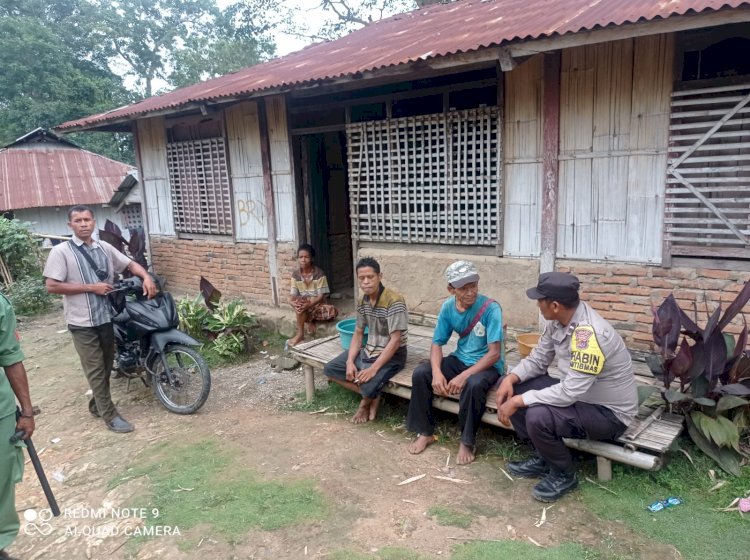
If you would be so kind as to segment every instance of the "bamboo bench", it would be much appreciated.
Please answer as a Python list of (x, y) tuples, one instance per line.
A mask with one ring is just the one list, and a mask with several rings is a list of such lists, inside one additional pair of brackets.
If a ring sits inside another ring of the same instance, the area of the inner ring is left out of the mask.
[[(600, 480), (611, 480), (611, 460), (650, 471), (657, 471), (663, 466), (666, 453), (682, 430), (683, 418), (679, 415), (642, 407), (637, 417), (625, 433), (615, 442), (606, 442), (581, 439), (563, 439), (568, 447), (595, 455), (597, 459), (597, 475)], [(404, 369), (391, 379), (383, 391), (407, 399), (411, 398), (411, 374), (418, 364), (429, 359), (433, 329), (427, 319), (418, 319), (419, 324), (410, 323), (407, 351), (407, 361)], [(316, 369), (322, 371), (324, 365), (342, 352), (339, 336), (335, 335), (298, 345), (290, 349), (293, 357), (303, 364), (307, 403), (314, 399), (314, 377)], [(482, 421), (490, 425), (506, 429), (498, 420), (495, 399), (496, 386), (490, 391)], [(459, 409), (457, 397), (437, 397), (433, 398), (433, 406), (438, 409), (457, 414)], [(655, 386), (656, 382), (645, 363), (633, 360), (639, 384)], [(509, 368), (518, 363), (520, 357), (516, 349), (509, 343), (506, 347), (506, 363)], [(445, 356), (455, 348), (455, 335), (444, 349)], [(550, 374), (556, 376), (555, 368), (550, 368)]]

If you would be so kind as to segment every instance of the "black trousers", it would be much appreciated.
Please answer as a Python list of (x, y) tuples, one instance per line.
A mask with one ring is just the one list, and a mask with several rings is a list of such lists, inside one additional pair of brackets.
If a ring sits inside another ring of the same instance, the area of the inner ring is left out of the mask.
[[(574, 473), (575, 467), (570, 452), (561, 439), (565, 437), (570, 438), (600, 440), (613, 440), (620, 436), (626, 428), (607, 407), (589, 403), (578, 402), (566, 407), (538, 404), (519, 409), (509, 418), (519, 438), (531, 443), (536, 453), (553, 468), (566, 473)], [(558, 379), (544, 375), (514, 385), (514, 394), (522, 394), (528, 390), (542, 389), (560, 383)]]
[[(485, 408), (488, 391), (497, 381), (500, 376), (496, 368), (493, 367), (470, 376), (460, 395), (459, 402), (459, 425), (461, 432), (461, 442), (468, 446), (473, 447)], [(418, 365), (412, 375), (412, 389), (407, 418), (407, 430), (424, 435), (434, 435), (435, 421), (432, 405), (433, 394), (432, 385), (432, 367), (430, 363)], [(452, 355), (442, 359), (441, 370), (448, 382), (470, 367)]]

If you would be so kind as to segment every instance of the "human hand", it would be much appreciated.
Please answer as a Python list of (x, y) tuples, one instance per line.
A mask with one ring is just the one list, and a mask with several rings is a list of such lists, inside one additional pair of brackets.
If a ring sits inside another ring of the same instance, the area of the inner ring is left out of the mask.
[(35, 429), (35, 422), (33, 417), (26, 417), (22, 416), (18, 418), (16, 426), (16, 431), (21, 431), (22, 429), (24, 433), (23, 440), (27, 439), (31, 437)]
[(454, 395), (460, 394), (467, 382), (468, 376), (463, 373), (453, 378), (448, 384), (447, 389), (449, 394)]
[(101, 296), (106, 296), (114, 288), (111, 284), (103, 282), (97, 282), (99, 283), (89, 284), (89, 291)]
[(356, 366), (353, 362), (347, 361), (346, 366), (346, 380), (354, 383), (358, 372)]
[(370, 380), (377, 374), (378, 370), (372, 366), (359, 372), (355, 379), (355, 383), (360, 384), (366, 383)]
[(447, 395), (449, 394), (445, 376), (444, 376), (440, 370), (436, 370), (438, 371), (433, 371), (432, 378), (432, 388), (434, 394), (443, 395)]
[(156, 296), (158, 292), (158, 288), (153, 280), (150, 275), (146, 275), (146, 277), (143, 281), (143, 295), (147, 296), (149, 300)]
[(513, 382), (509, 375), (504, 377), (496, 393), (496, 403), (498, 410), (500, 406), (514, 395)]
[(516, 400), (521, 396), (517, 396), (512, 398), (511, 398), (498, 407), (497, 412), (498, 419), (502, 425), (506, 426), (511, 427), (510, 418), (520, 407)]

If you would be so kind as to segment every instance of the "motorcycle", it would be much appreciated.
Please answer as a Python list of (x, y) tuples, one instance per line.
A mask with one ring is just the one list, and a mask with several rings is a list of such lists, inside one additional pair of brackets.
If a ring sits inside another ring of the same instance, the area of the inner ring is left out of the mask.
[(161, 291), (151, 300), (143, 296), (143, 284), (141, 278), (133, 277), (116, 282), (109, 298), (113, 313), (113, 322), (116, 348), (114, 370), (125, 377), (141, 379), (145, 385), (152, 385), (156, 397), (169, 411), (179, 414), (192, 414), (202, 407), (208, 398), (211, 384), (210, 371), (204, 359), (193, 347), (201, 345), (195, 339), (178, 329), (179, 317), (174, 300), (168, 292)]

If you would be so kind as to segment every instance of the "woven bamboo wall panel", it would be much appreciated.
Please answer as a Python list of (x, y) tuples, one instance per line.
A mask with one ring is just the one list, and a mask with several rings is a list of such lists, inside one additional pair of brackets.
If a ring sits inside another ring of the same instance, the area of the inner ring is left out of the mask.
[(372, 241), (495, 246), (499, 244), (502, 229), (501, 162), (499, 157), (500, 133), (498, 107), (485, 107), (476, 109), (347, 125), (348, 160), (352, 229), (353, 237), (361, 241)]
[(745, 258), (750, 257), (750, 84), (681, 90), (673, 93), (671, 109), (669, 163), (667, 179), (665, 227), (669, 250), (672, 255), (682, 255)]
[(172, 197), (175, 229), (181, 232), (207, 234), (232, 235), (232, 210), (229, 177), (224, 138), (211, 138), (202, 140), (167, 143), (167, 159)]

